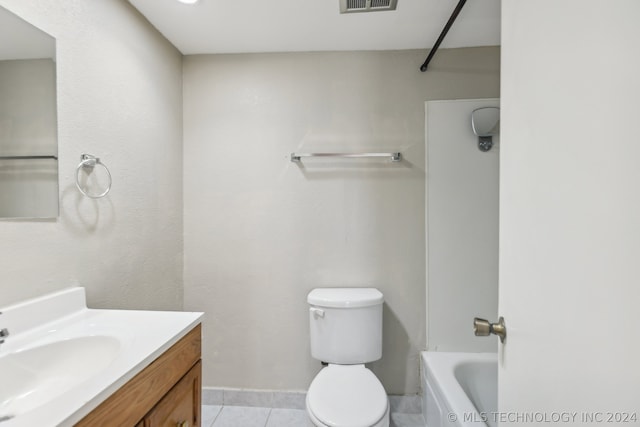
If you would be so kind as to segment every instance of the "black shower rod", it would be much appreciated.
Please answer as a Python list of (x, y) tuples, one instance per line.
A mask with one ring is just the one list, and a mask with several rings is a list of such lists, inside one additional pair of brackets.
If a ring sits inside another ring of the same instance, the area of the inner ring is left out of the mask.
[(460, 0), (454, 10), (434, 45), (425, 61), (420, 68), (421, 72), (425, 72), (431, 60), (435, 54), (444, 38), (453, 24), (466, 2), (466, 0)]

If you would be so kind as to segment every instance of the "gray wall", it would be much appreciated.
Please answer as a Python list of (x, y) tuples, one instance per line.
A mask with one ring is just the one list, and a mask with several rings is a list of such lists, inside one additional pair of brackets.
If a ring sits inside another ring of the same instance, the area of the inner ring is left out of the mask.
[[(182, 309), (182, 126), (181, 55), (125, 1), (101, 0), (88, 1), (0, 0), (0, 4), (57, 38), (57, 60), (59, 143), (60, 217), (50, 221), (0, 221), (0, 306), (75, 284), (86, 286), (90, 305), (94, 307)], [(109, 167), (113, 176), (113, 189), (107, 198), (95, 201), (81, 196), (74, 185), (74, 173), (82, 152), (100, 156)]]
[[(204, 386), (268, 389), (305, 389), (321, 366), (309, 354), (306, 295), (312, 288), (327, 286), (375, 286), (385, 294), (383, 359), (371, 365), (390, 394), (416, 393), (418, 389), (418, 352), (425, 347), (425, 189), (424, 100), (491, 97), (499, 96), (499, 48), (441, 50), (427, 74), (417, 71), (426, 51), (402, 51), (191, 56), (184, 59), (184, 133), (185, 309), (205, 311), (204, 334)], [(400, 149), (406, 159), (398, 165), (381, 161), (306, 161), (301, 166), (288, 161), (291, 151), (384, 151)]]

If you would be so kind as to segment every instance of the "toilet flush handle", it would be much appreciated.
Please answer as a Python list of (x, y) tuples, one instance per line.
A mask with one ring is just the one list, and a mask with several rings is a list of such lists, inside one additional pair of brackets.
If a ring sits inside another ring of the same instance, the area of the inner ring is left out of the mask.
[(324, 310), (313, 307), (312, 307), (309, 309), (311, 314), (313, 314), (315, 319), (320, 318), (324, 318), (325, 314)]

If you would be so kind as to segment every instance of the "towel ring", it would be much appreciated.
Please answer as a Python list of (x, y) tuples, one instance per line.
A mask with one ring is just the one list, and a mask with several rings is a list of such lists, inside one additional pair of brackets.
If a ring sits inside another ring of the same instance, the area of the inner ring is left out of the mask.
[[(77, 167), (75, 176), (76, 182), (76, 186), (81, 193), (86, 196), (90, 198), (96, 199), (101, 198), (107, 195), (111, 189), (112, 181), (112, 177), (109, 170), (105, 164), (101, 162), (99, 158), (89, 154), (81, 154), (81, 161)], [(106, 172), (109, 180), (109, 182), (105, 191), (99, 194), (91, 194), (84, 190), (80, 183), (79, 176), (81, 169), (88, 169), (89, 173), (93, 170), (96, 165), (102, 166)]]

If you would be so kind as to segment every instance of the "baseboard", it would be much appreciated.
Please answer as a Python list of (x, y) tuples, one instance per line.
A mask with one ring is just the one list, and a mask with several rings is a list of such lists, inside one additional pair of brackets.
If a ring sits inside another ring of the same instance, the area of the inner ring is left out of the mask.
[(289, 409), (304, 409), (305, 405), (306, 391), (285, 391), (263, 390), (239, 389), (225, 388), (203, 387), (202, 402), (205, 405), (217, 405), (240, 406), (259, 407)]
[[(264, 407), (269, 408), (294, 409), (305, 409), (306, 391), (289, 391), (267, 390), (238, 389), (228, 388), (203, 387), (202, 400), (203, 405)], [(417, 414), (422, 413), (422, 401), (420, 395), (390, 395), (389, 400), (391, 412)]]

